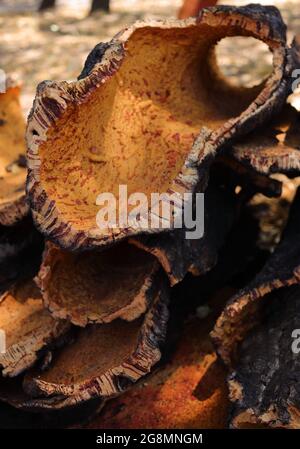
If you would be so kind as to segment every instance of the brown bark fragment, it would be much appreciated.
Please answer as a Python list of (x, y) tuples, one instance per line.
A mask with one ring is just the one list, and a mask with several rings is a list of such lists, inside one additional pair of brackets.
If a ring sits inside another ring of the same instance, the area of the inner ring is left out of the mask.
[(299, 176), (300, 170), (300, 113), (287, 103), (280, 113), (267, 126), (257, 129), (245, 138), (233, 145), (231, 153), (234, 158), (249, 167), (262, 174), (280, 173), (284, 173), (290, 176)]
[[(45, 407), (53, 398), (57, 397), (61, 408), (87, 401), (92, 398), (107, 398), (122, 392), (139, 379), (150, 371), (160, 358), (160, 347), (164, 339), (168, 317), (167, 300), (167, 294), (164, 286), (157, 295), (151, 306), (144, 316), (132, 322), (127, 322), (116, 320), (109, 324), (97, 325), (91, 325), (81, 330), (73, 343), (56, 353), (48, 370), (43, 372), (36, 370), (29, 372), (25, 377), (23, 386), (26, 393), (31, 396), (36, 397), (41, 407)], [(35, 399), (27, 403), (37, 404)]]
[(22, 385), (22, 375), (15, 378), (0, 378), (0, 399), (2, 402), (0, 405), (0, 428), (28, 428), (32, 429), (39, 428), (63, 428), (77, 424), (83, 424), (100, 411), (103, 406), (103, 400), (95, 399), (86, 402), (75, 406), (66, 408), (62, 407), (60, 402), (61, 398), (57, 397), (50, 398), (42, 403), (37, 400), (34, 401), (23, 392)]
[[(142, 380), (135, 386), (123, 395), (108, 402), (100, 415), (84, 428), (113, 429), (121, 428), (126, 429), (149, 429), (162, 428), (175, 429), (224, 428), (227, 424), (229, 409), (228, 391), (226, 385), (226, 370), (219, 362), (209, 337), (209, 332), (214, 322), (215, 312), (211, 312), (206, 318), (201, 319), (194, 315), (185, 321), (175, 352), (167, 352), (165, 363), (147, 378)], [(209, 304), (216, 306), (217, 302), (222, 304), (229, 292), (225, 290), (217, 294)], [(174, 310), (175, 314), (181, 312)]]
[(2, 375), (12, 377), (16, 376), (32, 366), (41, 355), (41, 351), (52, 344), (66, 333), (70, 327), (68, 323), (53, 319), (49, 312), (44, 309), (40, 292), (33, 281), (27, 281), (22, 283), (4, 295), (0, 304), (0, 328), (5, 332), (6, 338), (6, 352), (0, 355), (0, 366)]
[(300, 293), (300, 289), (299, 285), (281, 289), (270, 294), (264, 307), (260, 324), (252, 330), (241, 345), (238, 365), (230, 377), (229, 384), (232, 399), (234, 403), (232, 426), (237, 428), (263, 426), (299, 429), (300, 423), (300, 405), (299, 396), (300, 386), (299, 382), (300, 366), (299, 354), (292, 351), (292, 345), (295, 340), (292, 336), (295, 329), (299, 329)]
[(54, 317), (71, 321), (75, 325), (84, 327), (88, 324), (95, 324), (108, 323), (118, 318), (131, 321), (137, 318), (147, 310), (153, 298), (157, 293), (160, 278), (159, 265), (154, 257), (126, 243), (118, 245), (103, 252), (87, 252), (79, 254), (66, 252), (48, 242), (43, 261), (37, 280), (42, 292), (44, 303)]

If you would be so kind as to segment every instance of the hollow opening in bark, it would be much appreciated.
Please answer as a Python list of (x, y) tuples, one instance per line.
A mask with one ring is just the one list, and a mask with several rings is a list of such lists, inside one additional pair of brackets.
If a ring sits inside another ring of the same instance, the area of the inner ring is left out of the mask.
[(47, 131), (47, 141), (40, 145), (39, 152), (41, 160), (40, 179), (45, 191), (54, 201), (66, 220), (76, 228), (84, 231), (95, 227), (95, 220), (99, 207), (95, 204), (99, 193), (108, 192), (113, 193), (118, 201), (119, 184), (128, 185), (128, 193), (143, 192), (149, 200), (152, 192), (166, 192), (180, 171), (196, 137), (204, 126), (214, 130), (220, 129), (230, 118), (238, 117), (258, 95), (263, 86), (244, 88), (230, 85), (217, 68), (214, 48), (216, 44), (227, 32), (226, 27), (212, 28), (206, 25), (168, 29), (146, 27), (136, 30), (125, 44), (125, 55), (119, 70), (87, 95), (85, 101), (73, 103), (56, 123)]
[[(216, 58), (219, 69), (231, 84), (236, 86), (249, 88), (260, 84), (272, 73), (272, 55), (266, 44), (259, 40), (252, 37), (234, 36), (233, 37), (222, 39), (216, 47)], [(238, 58), (232, 52), (232, 44), (233, 40), (236, 44), (236, 48), (242, 49)]]

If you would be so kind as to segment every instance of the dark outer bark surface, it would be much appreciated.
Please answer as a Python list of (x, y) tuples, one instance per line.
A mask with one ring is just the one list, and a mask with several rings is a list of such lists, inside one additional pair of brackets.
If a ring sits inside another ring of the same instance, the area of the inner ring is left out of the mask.
[(266, 424), (272, 427), (299, 428), (300, 424), (299, 416), (300, 408), (300, 361), (299, 354), (293, 353), (291, 346), (293, 342), (292, 332), (299, 327), (300, 301), (300, 286), (293, 286), (271, 293), (266, 301), (264, 308), (264, 317), (259, 326), (254, 328), (241, 345), (239, 353), (239, 362), (236, 369), (229, 378), (229, 384), (232, 398), (235, 402), (232, 423), (233, 427), (245, 427), (250, 424)]
[(300, 279), (300, 191), (299, 188), (296, 197), (290, 211), (289, 221), (280, 242), (262, 270), (253, 280), (248, 286), (244, 288), (230, 300), (225, 309), (217, 321), (216, 325), (211, 335), (224, 362), (229, 364), (234, 360), (237, 345), (245, 336), (249, 330), (255, 323), (255, 318), (261, 302), (261, 299), (270, 292), (280, 288), (298, 283)]
[(195, 275), (203, 275), (216, 265), (218, 252), (224, 243), (227, 236), (233, 224), (237, 217), (237, 200), (234, 192), (228, 192), (220, 186), (211, 182), (204, 195), (204, 234), (202, 238), (192, 239), (187, 239), (186, 234), (189, 230), (184, 227), (171, 232), (158, 235), (146, 235), (139, 238), (131, 239), (132, 243), (156, 256), (165, 270), (169, 278), (171, 285), (174, 285), (182, 280), (187, 273), (190, 272)]
[(232, 147), (231, 151), (226, 152), (226, 159), (231, 157), (243, 164), (243, 166), (262, 174), (280, 173), (284, 173), (292, 177), (299, 176), (300, 170), (300, 113), (290, 105), (286, 104), (280, 113), (266, 126), (257, 129), (245, 138), (235, 143)]

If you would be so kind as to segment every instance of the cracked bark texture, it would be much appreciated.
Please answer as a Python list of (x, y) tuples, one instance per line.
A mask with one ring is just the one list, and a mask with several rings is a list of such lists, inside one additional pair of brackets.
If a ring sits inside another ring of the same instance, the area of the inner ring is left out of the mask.
[[(299, 329), (300, 295), (300, 286), (290, 286), (271, 293), (265, 303), (260, 324), (252, 330), (241, 345), (239, 353), (239, 361), (236, 368), (229, 378), (229, 383), (231, 399), (234, 403), (231, 426), (237, 428), (265, 426), (279, 428), (290, 428), (299, 429), (300, 393), (300, 362), (299, 353), (293, 352), (292, 345), (295, 340), (292, 336), (295, 329)], [(296, 340), (296, 350), (299, 345)]]
[(5, 332), (6, 338), (6, 352), (0, 355), (0, 369), (3, 376), (15, 377), (26, 370), (32, 367), (37, 360), (41, 357), (46, 348), (54, 347), (58, 340), (63, 338), (70, 328), (69, 323), (62, 321), (53, 319), (47, 310), (44, 309), (40, 292), (32, 280), (17, 285), (4, 295), (0, 304), (0, 328)]

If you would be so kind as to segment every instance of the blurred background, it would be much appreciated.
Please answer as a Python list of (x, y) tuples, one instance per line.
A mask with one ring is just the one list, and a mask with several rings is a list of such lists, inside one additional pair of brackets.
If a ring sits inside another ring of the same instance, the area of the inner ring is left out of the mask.
[[(54, 80), (71, 80), (77, 77), (80, 72), (87, 55), (94, 46), (101, 41), (107, 41), (123, 28), (140, 19), (176, 17), (184, 0), (109, 0), (109, 12), (96, 11), (91, 14), (92, 0), (56, 0), (56, 8), (39, 11), (42, 0), (0, 0), (0, 68), (7, 73), (14, 74), (23, 82), (22, 103), (25, 115), (31, 106), (37, 84), (45, 79)], [(227, 38), (218, 45), (218, 61), (224, 73), (237, 83), (251, 85), (262, 79), (270, 69), (271, 57), (266, 47), (261, 43), (245, 38)], [(289, 28), (288, 37), (290, 41), (296, 32), (300, 32), (300, 9), (299, 0), (260, 0), (261, 4), (273, 4), (279, 8)], [(220, 4), (244, 5), (249, 3), (241, 0), (219, 1)]]

